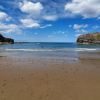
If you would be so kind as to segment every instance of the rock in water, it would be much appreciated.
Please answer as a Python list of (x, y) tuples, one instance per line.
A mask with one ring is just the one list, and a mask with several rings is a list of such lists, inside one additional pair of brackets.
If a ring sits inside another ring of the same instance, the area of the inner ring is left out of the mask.
[(95, 32), (97, 33), (92, 33), (81, 35), (77, 38), (77, 43), (82, 44), (100, 44), (100, 32)]
[(4, 36), (0, 34), (0, 44), (14, 44), (14, 39), (4, 37)]

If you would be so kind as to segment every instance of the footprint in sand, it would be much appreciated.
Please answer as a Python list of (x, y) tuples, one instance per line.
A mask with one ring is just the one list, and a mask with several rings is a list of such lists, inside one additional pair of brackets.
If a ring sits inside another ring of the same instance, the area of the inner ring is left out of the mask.
[(7, 80), (4, 80), (2, 86), (3, 87), (5, 87), (7, 84)]

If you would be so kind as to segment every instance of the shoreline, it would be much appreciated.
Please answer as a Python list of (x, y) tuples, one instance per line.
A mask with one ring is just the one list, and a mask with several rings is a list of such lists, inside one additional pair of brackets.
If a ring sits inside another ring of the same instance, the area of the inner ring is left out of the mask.
[(67, 63), (61, 62), (63, 63), (58, 63), (54, 61), (54, 63), (49, 61), (48, 62), (40, 60), (31, 59), (15, 58), (4, 57), (0, 57), (0, 100), (99, 100), (100, 98), (100, 94), (99, 96), (100, 90), (100, 69), (99, 64), (100, 66), (100, 59), (96, 58), (94, 59), (88, 55), (82, 54), (80, 54), (80, 59), (78, 62), (74, 63)]

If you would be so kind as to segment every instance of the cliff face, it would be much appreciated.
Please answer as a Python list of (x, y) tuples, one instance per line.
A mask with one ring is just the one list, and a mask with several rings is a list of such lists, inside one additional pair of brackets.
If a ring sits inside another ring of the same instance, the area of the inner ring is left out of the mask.
[(80, 35), (77, 39), (77, 43), (84, 44), (100, 44), (100, 33), (98, 32), (96, 33), (91, 33), (83, 35)]
[(7, 38), (0, 34), (0, 44), (14, 44), (14, 40), (10, 38)]

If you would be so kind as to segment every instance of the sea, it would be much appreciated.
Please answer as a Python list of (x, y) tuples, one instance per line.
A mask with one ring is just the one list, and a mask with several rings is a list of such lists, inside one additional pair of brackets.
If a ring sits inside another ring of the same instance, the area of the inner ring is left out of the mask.
[(44, 61), (49, 60), (54, 61), (69, 62), (71, 61), (75, 62), (79, 60), (80, 53), (87, 53), (94, 54), (92, 53), (97, 53), (99, 54), (95, 56), (99, 59), (100, 59), (100, 45), (87, 44), (85, 45), (73, 43), (64, 43), (48, 42), (33, 42), (29, 43), (20, 43), (10, 44), (0, 45), (0, 56), (11, 57), (16, 58), (29, 59), (29, 58), (33, 59), (37, 59), (46, 60)]

